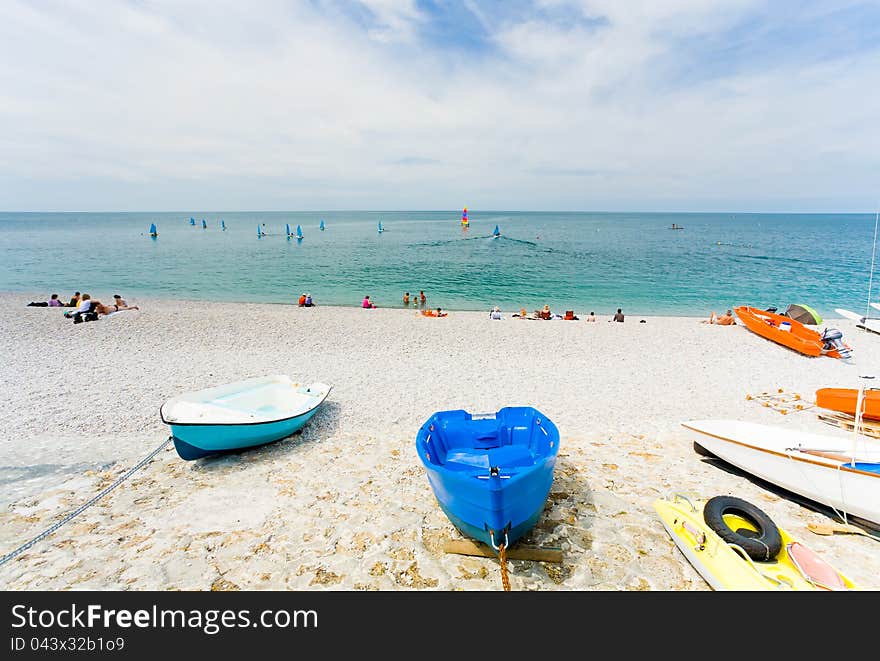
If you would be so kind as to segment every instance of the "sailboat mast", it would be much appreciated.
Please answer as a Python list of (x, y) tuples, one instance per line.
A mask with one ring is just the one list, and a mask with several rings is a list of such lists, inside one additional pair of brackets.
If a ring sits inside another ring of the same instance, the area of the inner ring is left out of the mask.
[[(871, 265), (869, 276), (869, 283), (865, 319), (867, 320), (870, 314), (873, 278), (875, 259), (876, 247), (878, 231), (878, 221), (880, 221), (880, 205), (878, 205), (878, 209), (875, 215), (875, 221)], [(865, 332), (868, 332), (867, 324), (865, 324)]]
[(859, 439), (859, 433), (863, 418), (864, 400), (864, 394), (866, 387), (866, 382), (875, 378), (873, 375), (860, 375), (861, 382), (858, 391), (855, 412), (855, 417), (853, 431), (854, 436), (853, 440), (850, 465), (854, 467), (857, 448), (857, 443)]

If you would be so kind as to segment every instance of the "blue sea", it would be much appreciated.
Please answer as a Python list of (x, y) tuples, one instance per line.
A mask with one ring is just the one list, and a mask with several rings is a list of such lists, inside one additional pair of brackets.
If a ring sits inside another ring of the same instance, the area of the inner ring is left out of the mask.
[[(425, 290), (429, 306), (455, 310), (487, 310), (495, 304), (507, 311), (550, 305), (552, 310), (609, 315), (619, 307), (630, 315), (702, 315), (739, 305), (783, 308), (790, 303), (806, 303), (829, 317), (837, 306), (863, 312), (867, 302), (875, 222), (874, 214), (576, 213), (485, 211), (468, 209), (470, 228), (460, 227), (461, 210), (421, 211), (174, 213), (0, 213), (0, 291), (58, 293), (65, 301), (76, 290), (106, 299), (116, 292), (129, 299), (143, 297), (230, 301), (292, 303), (301, 293), (310, 292), (317, 304), (357, 306), (366, 294), (381, 307), (402, 307), (402, 294)], [(285, 226), (301, 226), (304, 239), (287, 238)], [(149, 237), (150, 223), (157, 225), (158, 237)], [(258, 226), (270, 234), (258, 238)], [(496, 224), (502, 236), (491, 238)]]

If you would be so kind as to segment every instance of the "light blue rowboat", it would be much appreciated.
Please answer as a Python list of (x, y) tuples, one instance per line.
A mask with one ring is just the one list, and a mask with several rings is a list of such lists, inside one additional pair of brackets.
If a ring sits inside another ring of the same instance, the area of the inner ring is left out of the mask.
[(300, 430), (317, 411), (329, 394), (331, 386), (318, 382), (307, 385), (294, 382), (286, 375), (273, 375), (248, 379), (188, 393), (169, 399), (159, 408), (162, 421), (170, 426), (176, 450), (182, 459), (191, 460), (211, 455), (240, 450), (273, 442), (289, 436)]

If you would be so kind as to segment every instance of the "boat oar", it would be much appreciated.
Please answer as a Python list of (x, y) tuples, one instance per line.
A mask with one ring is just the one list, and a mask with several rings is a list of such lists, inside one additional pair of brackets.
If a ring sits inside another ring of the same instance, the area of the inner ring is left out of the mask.
[(833, 535), (834, 533), (853, 534), (859, 534), (870, 538), (876, 541), (880, 541), (877, 537), (855, 526), (849, 524), (835, 523), (808, 523), (808, 529), (812, 532), (821, 535)]

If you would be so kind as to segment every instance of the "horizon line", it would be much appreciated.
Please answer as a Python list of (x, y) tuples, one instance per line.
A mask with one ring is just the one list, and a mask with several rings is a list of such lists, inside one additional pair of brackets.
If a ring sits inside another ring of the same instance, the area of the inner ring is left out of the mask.
[[(543, 214), (568, 213), (623, 214), (629, 213), (652, 214), (693, 214), (784, 215), (788, 214), (805, 215), (873, 215), (880, 214), (880, 210), (858, 211), (745, 211), (728, 210), (714, 211), (653, 210), (649, 211), (639, 210), (580, 210), (576, 209), (554, 210), (528, 209), (475, 209), (481, 213), (539, 213)], [(245, 209), (199, 210), (197, 214), (248, 213), (400, 213), (461, 212), (461, 207), (452, 209), (300, 209)], [(67, 210), (35, 210), (0, 210), (0, 214), (30, 213), (59, 214), (87, 213), (92, 214), (129, 214), (156, 213), (167, 214), (171, 213), (190, 214), (197, 212), (177, 209), (167, 210), (87, 210), (83, 209)], [(474, 211), (473, 207), (467, 207), (469, 212)]]

